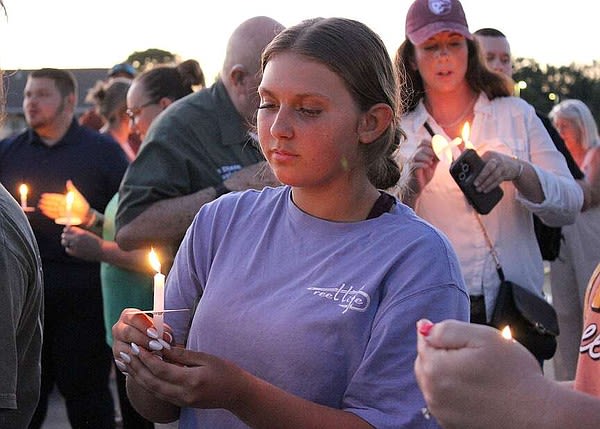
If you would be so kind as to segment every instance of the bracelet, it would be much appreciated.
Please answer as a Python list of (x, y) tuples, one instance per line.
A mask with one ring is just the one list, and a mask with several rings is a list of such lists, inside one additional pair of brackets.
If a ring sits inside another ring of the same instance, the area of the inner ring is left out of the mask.
[(104, 219), (104, 217), (94, 209), (90, 207), (86, 220), (85, 224), (83, 226), (85, 229), (102, 228)]
[(223, 195), (231, 192), (231, 190), (226, 187), (223, 181), (220, 183), (214, 186), (215, 194), (215, 199), (216, 199)]
[[(513, 180), (518, 180), (521, 176), (523, 172), (524, 168), (523, 163), (521, 162), (519, 162), (519, 169), (518, 173), (514, 179), (511, 180), (515, 181)], [(515, 156), (513, 156), (513, 159), (519, 161), (519, 159)]]

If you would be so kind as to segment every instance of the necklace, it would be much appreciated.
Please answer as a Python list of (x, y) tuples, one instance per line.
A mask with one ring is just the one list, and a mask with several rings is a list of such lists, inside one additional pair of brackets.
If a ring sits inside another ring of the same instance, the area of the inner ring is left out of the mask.
[[(471, 111), (478, 97), (475, 95), (470, 102), (465, 110), (452, 122), (443, 124), (434, 117), (439, 126), (445, 129), (454, 127), (462, 121), (463, 121)], [(428, 101), (425, 101), (426, 106), (431, 113), (432, 111), (431, 107)]]

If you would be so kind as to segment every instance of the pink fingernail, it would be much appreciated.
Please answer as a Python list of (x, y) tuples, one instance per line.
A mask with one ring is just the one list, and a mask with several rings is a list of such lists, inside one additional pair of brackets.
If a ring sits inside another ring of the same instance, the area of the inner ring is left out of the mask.
[(429, 336), (431, 330), (434, 325), (433, 323), (427, 320), (423, 320), (419, 325), (418, 329), (419, 333), (425, 337)]

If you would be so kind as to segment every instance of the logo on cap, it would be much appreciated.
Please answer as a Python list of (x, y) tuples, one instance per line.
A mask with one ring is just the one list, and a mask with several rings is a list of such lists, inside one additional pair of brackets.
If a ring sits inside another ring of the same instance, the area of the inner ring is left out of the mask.
[(445, 15), (450, 13), (452, 5), (451, 4), (451, 0), (429, 0), (428, 3), (429, 10), (436, 15)]

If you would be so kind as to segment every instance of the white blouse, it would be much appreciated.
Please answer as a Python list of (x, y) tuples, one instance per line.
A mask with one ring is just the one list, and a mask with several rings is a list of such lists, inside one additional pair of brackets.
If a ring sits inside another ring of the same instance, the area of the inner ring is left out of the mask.
[[(540, 181), (545, 198), (542, 203), (537, 204), (527, 200), (519, 194), (512, 182), (504, 182), (500, 185), (504, 192), (503, 200), (489, 213), (481, 218), (498, 254), (507, 279), (542, 295), (543, 279), (543, 261), (536, 241), (531, 213), (535, 213), (549, 226), (560, 226), (573, 223), (583, 204), (583, 192), (572, 177), (563, 156), (555, 147), (533, 107), (517, 97), (501, 97), (490, 101), (485, 94), (481, 93), (474, 107), (474, 115), (470, 140), (480, 155), (490, 150), (514, 156), (531, 163)], [(449, 238), (459, 257), (464, 278), (470, 294), (475, 295), (485, 294), (488, 319), (491, 315), (499, 283), (495, 264), (474, 211), (449, 173), (449, 163), (441, 161), (438, 165), (431, 181), (423, 190), (416, 203), (415, 210), (417, 214), (444, 232)], [(401, 125), (407, 136), (407, 140), (402, 142), (397, 156), (399, 160), (410, 159), (420, 141), (431, 138), (423, 124), (427, 121), (435, 132), (451, 140), (428, 113), (421, 101), (415, 109), (402, 118)]]

